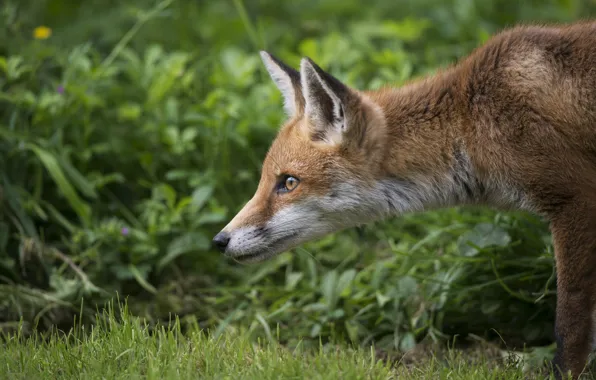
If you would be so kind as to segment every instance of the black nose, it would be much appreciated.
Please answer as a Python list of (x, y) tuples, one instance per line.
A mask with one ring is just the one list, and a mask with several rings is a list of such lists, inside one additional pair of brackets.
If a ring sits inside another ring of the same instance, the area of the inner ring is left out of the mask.
[(215, 236), (212, 241), (213, 245), (221, 252), (223, 253), (225, 251), (228, 244), (230, 240), (230, 235), (226, 232), (222, 231), (215, 235)]

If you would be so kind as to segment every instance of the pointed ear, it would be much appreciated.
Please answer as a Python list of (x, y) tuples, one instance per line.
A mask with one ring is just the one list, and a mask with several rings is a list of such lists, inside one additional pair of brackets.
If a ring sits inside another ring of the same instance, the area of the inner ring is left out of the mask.
[(260, 54), (262, 60), (271, 77), (281, 92), (284, 99), (284, 110), (289, 117), (292, 117), (301, 112), (304, 106), (304, 101), (301, 89), (300, 74), (297, 70), (293, 69), (271, 54), (265, 51), (261, 51)]
[(349, 130), (349, 115), (345, 112), (357, 102), (357, 96), (351, 89), (336, 78), (323, 70), (309, 58), (303, 58), (301, 62), (301, 70), (300, 74), (305, 103), (305, 115), (310, 120), (311, 134), (311, 138), (317, 141), (321, 140), (331, 144), (340, 144), (344, 138), (345, 133)]

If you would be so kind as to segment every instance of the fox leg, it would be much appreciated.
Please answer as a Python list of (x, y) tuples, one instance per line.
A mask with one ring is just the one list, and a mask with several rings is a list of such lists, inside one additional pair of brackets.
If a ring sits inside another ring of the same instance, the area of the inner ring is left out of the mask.
[(586, 366), (588, 357), (595, 343), (596, 331), (595, 309), (596, 293), (596, 203), (586, 202), (578, 202), (569, 205), (565, 210), (556, 214), (551, 220), (551, 229), (553, 237), (557, 270), (557, 297), (555, 331), (557, 346), (555, 357), (553, 361), (556, 379), (561, 379), (561, 373), (564, 379), (569, 371), (575, 380), (580, 376)]

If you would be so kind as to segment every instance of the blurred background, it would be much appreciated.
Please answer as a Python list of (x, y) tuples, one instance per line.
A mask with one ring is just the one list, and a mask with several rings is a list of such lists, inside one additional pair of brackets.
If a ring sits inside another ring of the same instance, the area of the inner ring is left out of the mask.
[(456, 336), (478, 336), (512, 347), (547, 347), (552, 344), (556, 284), (551, 242), (546, 224), (526, 213), (503, 213), (481, 208), (456, 208), (401, 217), (328, 236), (258, 265), (240, 266), (211, 249), (210, 240), (252, 195), (258, 183), (261, 161), (283, 118), (282, 97), (262, 65), (257, 51), (266, 49), (297, 68), (301, 57), (308, 56), (354, 88), (373, 89), (385, 84), (399, 85), (455, 62), (502, 28), (521, 22), (567, 22), (596, 15), (596, 0), (366, 0), (308, 0), (296, 2), (274, 0), (166, 1), (62, 0), (4, 0), (0, 6), (0, 331), (10, 331), (22, 321), (25, 331), (69, 328), (75, 317), (92, 324), (96, 310), (112, 299), (127, 300), (130, 311), (150, 321), (167, 320), (172, 313), (219, 334), (240, 328), (255, 337), (272, 336), (291, 346), (301, 338), (306, 345), (333, 339), (392, 351), (406, 350), (423, 341), (439, 341)]

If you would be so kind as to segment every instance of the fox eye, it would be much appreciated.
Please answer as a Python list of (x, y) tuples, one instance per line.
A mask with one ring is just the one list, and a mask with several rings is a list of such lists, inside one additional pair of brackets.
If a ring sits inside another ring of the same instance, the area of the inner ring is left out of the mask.
[(295, 177), (289, 176), (287, 179), (286, 177), (285, 186), (287, 190), (291, 191), (298, 186), (298, 182), (300, 182)]
[(285, 193), (289, 192), (293, 190), (298, 186), (299, 182), (299, 181), (296, 177), (290, 176), (285, 176), (282, 181), (279, 185), (278, 189), (278, 193)]

